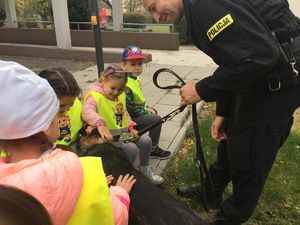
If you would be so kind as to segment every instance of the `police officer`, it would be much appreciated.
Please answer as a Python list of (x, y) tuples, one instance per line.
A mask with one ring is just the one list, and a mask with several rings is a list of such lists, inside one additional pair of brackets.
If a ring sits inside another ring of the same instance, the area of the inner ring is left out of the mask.
[[(202, 99), (209, 102), (217, 101), (219, 110), (230, 115), (226, 144), (223, 154), (218, 154), (217, 165), (228, 166), (226, 174), (233, 184), (233, 194), (221, 203), (214, 225), (226, 224), (235, 225), (245, 222), (251, 215), (257, 203), (270, 170), (274, 162), (278, 150), (288, 136), (292, 123), (292, 116), (295, 110), (300, 104), (300, 87), (297, 74), (300, 62), (299, 48), (300, 44), (300, 26), (296, 18), (290, 10), (287, 0), (178, 0), (143, 0), (143, 5), (154, 18), (158, 22), (177, 23), (184, 14), (188, 25), (188, 32), (197, 47), (212, 58), (215, 63), (219, 66), (213, 74), (196, 83), (192, 80), (180, 89), (182, 105), (197, 103)], [(216, 166), (211, 174), (214, 184), (226, 186), (226, 179), (220, 178), (221, 170)], [(223, 127), (222, 122), (219, 127)]]

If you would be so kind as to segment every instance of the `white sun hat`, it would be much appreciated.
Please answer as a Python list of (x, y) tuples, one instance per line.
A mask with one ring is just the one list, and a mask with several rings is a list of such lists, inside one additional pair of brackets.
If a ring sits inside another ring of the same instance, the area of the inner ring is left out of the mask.
[(45, 79), (41, 78), (32, 71), (19, 64), (14, 62), (2, 61), (0, 59), (0, 139), (6, 140), (24, 138), (47, 130), (53, 120), (59, 109), (59, 102), (53, 89)]

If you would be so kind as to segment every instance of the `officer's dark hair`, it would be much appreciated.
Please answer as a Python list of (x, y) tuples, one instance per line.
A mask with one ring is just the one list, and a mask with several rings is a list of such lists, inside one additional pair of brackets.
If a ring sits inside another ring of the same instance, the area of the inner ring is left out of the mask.
[(37, 199), (25, 192), (21, 190), (10, 186), (0, 185), (0, 224), (15, 225), (21, 225), (25, 224), (36, 225), (53, 225), (50, 217), (48, 213), (44, 207)]
[(58, 98), (62, 97), (63, 96), (78, 96), (81, 92), (81, 90), (76, 80), (72, 74), (65, 69), (63, 68), (55, 68), (51, 69), (47, 69), (43, 70), (39, 73), (39, 76), (47, 80), (50, 85), (54, 90)]

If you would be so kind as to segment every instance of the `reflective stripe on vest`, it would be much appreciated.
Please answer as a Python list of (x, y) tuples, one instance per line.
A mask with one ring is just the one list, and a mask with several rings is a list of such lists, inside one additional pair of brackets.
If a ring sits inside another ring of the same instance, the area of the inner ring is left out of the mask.
[(134, 97), (134, 104), (137, 105), (144, 105), (145, 103), (145, 98), (143, 93), (142, 92), (140, 79), (138, 76), (136, 79), (129, 77), (128, 78), (126, 85), (126, 86), (132, 90)]
[(78, 134), (78, 131), (82, 128), (83, 124), (81, 119), (82, 105), (79, 99), (75, 97), (75, 100), (72, 106), (69, 111), (65, 112), (63, 115), (59, 116), (59, 128), (60, 134), (58, 139), (55, 144), (68, 146), (72, 144), (76, 139)]
[(109, 130), (117, 130), (128, 127), (128, 119), (126, 113), (126, 95), (124, 92), (118, 97), (118, 101), (113, 101), (108, 99), (100, 93), (95, 91), (90, 91), (87, 96), (92, 95), (94, 98), (96, 102), (97, 106), (97, 110), (100, 117), (104, 118), (106, 126)]
[[(74, 211), (67, 225), (114, 225), (113, 219), (111, 202), (107, 183), (105, 175), (103, 170), (101, 158), (97, 157), (81, 157), (80, 159), (84, 174), (84, 177), (82, 189)], [(76, 174), (73, 175), (76, 176)]]

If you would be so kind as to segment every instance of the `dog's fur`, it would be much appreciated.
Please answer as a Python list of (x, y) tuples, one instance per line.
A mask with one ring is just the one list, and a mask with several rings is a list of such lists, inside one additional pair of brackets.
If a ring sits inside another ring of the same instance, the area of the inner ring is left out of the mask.
[(120, 149), (108, 144), (93, 145), (88, 151), (85, 151), (78, 155), (93, 156), (101, 156), (104, 170), (107, 175), (112, 174), (116, 179), (119, 175), (128, 173), (132, 174), (136, 177), (137, 181), (130, 193), (130, 198), (131, 200), (129, 214), (129, 225), (202, 225), (206, 225), (206, 223), (190, 209), (162, 189), (154, 185), (139, 171), (134, 168), (127, 159), (123, 151)]

